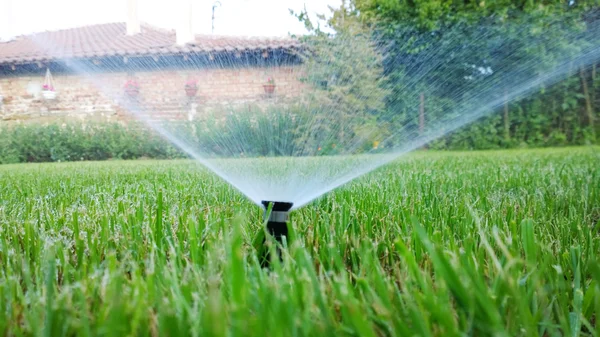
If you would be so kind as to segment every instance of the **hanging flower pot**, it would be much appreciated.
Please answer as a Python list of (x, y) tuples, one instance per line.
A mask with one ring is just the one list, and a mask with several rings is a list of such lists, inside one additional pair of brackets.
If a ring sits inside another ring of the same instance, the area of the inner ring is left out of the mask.
[(42, 97), (47, 100), (54, 100), (56, 97), (56, 93), (53, 86), (44, 84), (42, 88)]
[(198, 90), (197, 81), (195, 80), (188, 80), (185, 85), (185, 88), (186, 96), (191, 97), (197, 96), (196, 95)]
[(140, 87), (138, 83), (134, 80), (129, 80), (125, 83), (124, 88), (124, 90), (127, 95), (131, 97), (134, 97), (138, 96), (140, 89)]
[(42, 87), (42, 97), (46, 100), (54, 100), (56, 97), (56, 92), (53, 83), (53, 79), (51, 74), (48, 68), (47, 69), (45, 79), (45, 81)]
[(275, 83), (272, 77), (267, 79), (267, 84), (263, 85), (263, 87), (265, 91), (265, 93), (269, 94), (269, 95), (274, 93), (275, 87)]

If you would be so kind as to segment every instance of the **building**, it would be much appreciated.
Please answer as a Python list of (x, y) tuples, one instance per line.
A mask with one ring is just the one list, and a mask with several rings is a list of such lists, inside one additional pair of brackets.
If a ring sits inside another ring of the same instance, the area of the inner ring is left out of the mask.
[[(130, 20), (125, 23), (102, 24), (22, 36), (0, 44), (0, 121), (28, 121), (41, 122), (61, 120), (111, 120), (128, 118), (128, 113), (122, 103), (134, 99), (157, 116), (178, 119), (194, 119), (211, 110), (224, 105), (291, 99), (302, 93), (303, 85), (299, 80), (298, 41), (290, 38), (249, 38), (197, 35), (179, 31), (162, 29)], [(43, 88), (49, 73), (55, 95), (45, 95)], [(186, 92), (185, 83), (197, 81), (197, 91)], [(273, 78), (276, 85), (272, 94), (265, 85), (268, 78)], [(134, 83), (138, 90), (126, 91), (125, 83)]]

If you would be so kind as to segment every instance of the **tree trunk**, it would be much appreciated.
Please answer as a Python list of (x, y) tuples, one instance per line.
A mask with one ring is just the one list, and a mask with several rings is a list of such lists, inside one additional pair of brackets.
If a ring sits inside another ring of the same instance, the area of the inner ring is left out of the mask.
[(594, 114), (590, 95), (584, 69), (582, 66), (580, 69), (580, 78), (581, 78), (583, 94), (585, 99), (586, 105), (586, 112), (588, 121), (588, 125), (591, 126), (592, 130), (594, 130)]
[(591, 94), (592, 106), (595, 107), (597, 106), (594, 104), (598, 104), (597, 99), (597, 92), (596, 73), (596, 69), (597, 65), (594, 63), (592, 67), (592, 87)]
[(420, 93), (420, 100), (419, 119), (419, 135), (423, 135), (424, 131), (425, 123), (425, 100), (424, 93)]
[(504, 126), (504, 137), (507, 142), (510, 141), (510, 130), (509, 111), (508, 96), (508, 92), (505, 88), (504, 95), (505, 100), (504, 105), (504, 112), (503, 116)]
[(560, 115), (557, 111), (557, 104), (555, 99), (552, 99), (552, 116), (556, 116), (556, 128), (561, 132), (566, 134), (563, 124), (563, 120)]

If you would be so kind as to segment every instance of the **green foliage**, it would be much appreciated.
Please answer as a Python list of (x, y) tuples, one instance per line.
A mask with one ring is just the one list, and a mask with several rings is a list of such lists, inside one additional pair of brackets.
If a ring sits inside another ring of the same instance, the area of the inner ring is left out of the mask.
[(308, 93), (310, 101), (320, 105), (324, 111), (330, 111), (336, 115), (332, 118), (356, 118), (365, 113), (375, 114), (383, 110), (385, 97), (387, 93), (383, 86), (384, 81), (383, 70), (383, 58), (377, 49), (376, 43), (372, 40), (370, 32), (366, 30), (354, 20), (344, 20), (343, 25), (339, 23), (337, 35), (333, 36), (316, 30), (314, 35), (302, 36), (302, 41), (307, 51), (299, 54), (303, 61), (303, 69), (305, 73), (301, 79), (311, 85), (313, 90)]
[[(232, 110), (224, 115), (207, 116), (203, 121), (166, 123), (178, 137), (187, 141), (199, 154), (209, 157), (311, 156), (374, 152), (373, 143), (398, 131), (397, 124), (406, 129), (415, 129), (413, 111), (382, 115), (394, 117), (387, 121), (370, 114), (357, 114), (342, 124), (320, 105), (302, 103), (284, 107), (272, 105), (262, 109), (256, 106)], [(134, 122), (127, 124), (120, 123), (48, 125), (29, 124), (0, 126), (0, 164), (27, 162), (54, 162), (92, 160), (153, 158), (160, 159), (182, 158), (187, 156), (163, 138), (139, 124)], [(594, 136), (600, 132), (587, 127), (582, 96), (571, 97), (567, 92), (580, 89), (581, 82), (576, 74), (572, 79), (546, 89), (543, 93), (523, 100), (518, 104), (511, 104), (509, 111), (511, 117), (510, 140), (503, 137), (503, 120), (500, 114), (491, 115), (431, 143), (430, 148), (455, 150), (474, 149), (492, 149), (518, 147), (539, 147), (598, 144), (600, 139)], [(445, 105), (443, 101), (427, 97), (426, 111), (434, 111), (436, 105)], [(548, 106), (552, 107), (543, 114), (536, 113)], [(396, 144), (390, 142), (387, 146), (403, 146), (401, 141)], [(596, 97), (600, 97), (600, 91), (595, 91)]]
[(250, 106), (240, 109), (232, 109), (224, 113), (220, 112), (206, 116), (202, 121), (174, 123), (170, 125), (179, 135), (206, 156), (248, 157), (261, 156), (289, 156), (296, 155), (296, 147), (299, 141), (298, 133), (301, 125), (307, 121), (303, 117), (309, 113), (310, 109), (299, 110), (297, 106), (284, 109), (270, 104), (266, 109), (256, 106)]
[[(431, 147), (437, 149), (486, 149), (520, 147), (539, 147), (600, 144), (600, 123), (595, 123), (595, 130), (587, 123), (585, 109), (585, 99), (581, 93), (581, 79), (579, 75), (574, 74), (566, 80), (535, 94), (516, 103), (509, 104), (510, 128), (510, 139), (506, 140), (503, 136), (503, 122), (501, 112), (491, 115), (446, 136), (432, 143)], [(600, 85), (594, 89), (594, 95), (600, 95)]]
[(131, 123), (126, 126), (119, 123), (104, 123), (88, 124), (73, 123), (64, 125), (50, 124), (46, 125), (32, 124), (10, 125), (0, 126), (0, 164), (24, 162), (53, 162), (91, 160), (153, 158), (181, 158), (185, 156), (161, 137), (136, 123)]
[[(385, 86), (384, 61), (376, 42), (372, 40), (371, 33), (354, 19), (350, 17), (345, 20), (341, 19), (336, 22), (337, 31), (335, 35), (328, 34), (318, 29), (313, 29), (313, 34), (301, 37), (305, 49), (298, 54), (303, 61), (303, 75), (300, 79), (312, 87), (305, 95), (302, 109), (306, 110), (294, 115), (303, 117), (297, 133), (300, 137), (297, 141), (304, 144), (301, 148), (320, 149), (319, 154), (331, 155), (350, 150), (343, 146), (358, 142), (362, 144), (356, 151), (365, 151), (371, 148), (374, 141), (386, 137), (391, 130), (378, 124), (378, 118), (385, 110), (385, 98), (390, 93)], [(295, 14), (299, 19), (305, 18), (306, 13)], [(310, 28), (312, 24), (307, 18), (304, 23)]]
[(493, 0), (471, 1), (429, 0), (410, 1), (406, 0), (344, 0), (342, 8), (335, 8), (336, 12), (345, 12), (360, 13), (361, 20), (365, 23), (378, 25), (383, 24), (386, 28), (391, 30), (393, 26), (401, 22), (424, 31), (436, 30), (446, 24), (450, 24), (460, 21), (476, 21), (483, 17), (496, 17), (508, 20), (516, 13), (526, 13), (542, 17), (549, 17), (557, 15), (563, 15), (568, 12), (586, 11), (598, 5), (597, 0), (586, 0), (567, 2), (559, 0), (544, 0), (540, 1), (522, 0)]
[[(400, 146), (421, 136), (423, 129), (440, 130), (451, 120), (478, 109), (487, 103), (500, 100), (522, 83), (552, 72), (558, 64), (600, 44), (600, 34), (592, 34), (598, 31), (600, 12), (597, 1), (509, 1), (499, 0), (472, 2), (462, 2), (439, 0), (407, 1), (367, 0), (342, 1), (341, 7), (332, 8), (332, 17), (325, 23), (342, 37), (348, 30), (344, 22), (361, 22), (377, 43), (384, 70), (379, 86), (386, 89), (386, 107), (378, 117), (390, 137), (387, 148)], [(480, 120), (430, 144), (433, 148), (468, 149), (484, 149), (523, 146), (554, 146), (598, 143), (599, 124), (598, 119), (600, 88), (596, 69), (600, 66), (597, 59), (596, 64), (585, 67), (572, 63), (569, 75), (550, 87), (538, 86), (524, 97), (517, 97), (505, 106), (490, 107), (486, 115), (495, 114)], [(323, 29), (308, 20), (307, 13), (301, 12), (297, 17), (318, 34)], [(425, 97), (425, 125), (419, 125), (420, 98), (423, 93)], [(479, 66), (494, 71), (491, 77), (478, 73)], [(351, 65), (362, 63), (357, 59)]]
[[(127, 161), (2, 165), (0, 174), (0, 334), (8, 336), (506, 336), (598, 336), (600, 308), (600, 267), (598, 263), (600, 214), (600, 170), (597, 164), (600, 148), (580, 148), (457, 153), (428, 152), (412, 154), (291, 213), (291, 223), (296, 235), (280, 264), (276, 258), (270, 271), (262, 269), (251, 240), (263, 227), (263, 211), (210, 172), (199, 168), (194, 161)], [(240, 159), (237, 165), (245, 166), (248, 159)]]

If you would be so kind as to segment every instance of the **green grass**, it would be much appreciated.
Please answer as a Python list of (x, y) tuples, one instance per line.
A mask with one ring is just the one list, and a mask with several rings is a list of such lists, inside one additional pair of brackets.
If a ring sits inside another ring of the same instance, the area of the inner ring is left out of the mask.
[(0, 166), (0, 335), (17, 336), (241, 336), (326, 336), (600, 336), (600, 263), (600, 148), (570, 148), (560, 149), (461, 153), (416, 153), (364, 177), (291, 214), (295, 237), (282, 264), (275, 262), (271, 271), (262, 270), (251, 242), (262, 226), (262, 210), (244, 199), (235, 190), (189, 161), (154, 161), (10, 165)]

